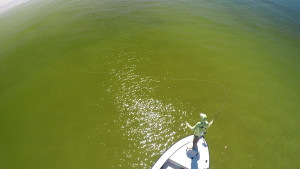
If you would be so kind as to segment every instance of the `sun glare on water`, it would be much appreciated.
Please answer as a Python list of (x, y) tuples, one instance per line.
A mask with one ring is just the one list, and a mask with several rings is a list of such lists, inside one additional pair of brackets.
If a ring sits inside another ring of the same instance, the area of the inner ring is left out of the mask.
[(1, 0), (0, 3), (0, 14), (13, 8), (30, 0)]

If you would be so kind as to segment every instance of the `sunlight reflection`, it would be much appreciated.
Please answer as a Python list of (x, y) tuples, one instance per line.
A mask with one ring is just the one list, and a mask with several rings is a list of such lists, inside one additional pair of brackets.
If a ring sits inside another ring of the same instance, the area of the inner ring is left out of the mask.
[[(128, 145), (122, 153), (122, 158), (131, 158), (137, 156), (137, 157), (146, 155), (150, 158), (162, 153), (174, 140), (175, 131), (171, 130), (175, 117), (171, 115), (175, 110), (174, 106), (170, 103), (163, 103), (163, 101), (155, 98), (153, 94), (158, 86), (159, 82), (156, 80), (149, 77), (145, 77), (136, 73), (135, 72), (135, 66), (131, 65), (120, 69), (121, 70), (114, 70), (111, 85), (107, 91), (114, 94), (114, 103), (120, 113), (119, 118), (116, 123), (120, 126), (121, 132), (124, 138), (131, 140), (131, 144)], [(137, 160), (135, 163), (130, 163), (126, 164), (133, 167), (137, 166), (148, 167), (149, 161), (150, 159), (146, 158)], [(139, 151), (134, 151), (136, 147)], [(128, 160), (123, 159), (124, 162)]]

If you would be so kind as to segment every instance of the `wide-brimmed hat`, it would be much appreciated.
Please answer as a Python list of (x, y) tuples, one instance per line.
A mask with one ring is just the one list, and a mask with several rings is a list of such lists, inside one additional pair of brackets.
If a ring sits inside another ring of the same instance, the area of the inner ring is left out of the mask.
[(206, 114), (202, 113), (200, 113), (201, 122), (202, 121), (206, 121), (207, 119), (207, 118)]

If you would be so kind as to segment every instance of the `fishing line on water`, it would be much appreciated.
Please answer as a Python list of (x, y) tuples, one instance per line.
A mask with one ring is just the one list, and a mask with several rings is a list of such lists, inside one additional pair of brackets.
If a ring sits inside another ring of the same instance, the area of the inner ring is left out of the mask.
[(213, 119), (215, 119), (223, 109), (227, 101), (228, 93), (226, 88), (221, 82), (217, 81), (203, 80), (192, 78), (185, 79), (183, 78), (176, 78), (160, 77), (156, 77), (152, 76), (150, 77), (164, 80), (183, 81), (196, 81), (201, 82), (214, 83), (221, 87), (224, 91), (225, 95), (223, 103), (216, 112), (215, 112), (211, 114), (215, 114), (214, 115)]
[[(202, 80), (194, 78), (179, 78), (163, 77), (147, 76), (154, 79), (170, 80), (175, 81), (193, 81), (204, 82), (217, 84), (219, 86), (224, 90), (225, 95), (224, 100), (222, 104), (216, 112), (215, 112), (211, 114), (215, 114), (214, 115), (213, 119), (215, 119), (220, 113), (223, 109), (227, 101), (228, 93), (226, 88), (222, 83), (218, 81)], [(110, 74), (114, 73), (114, 71), (104, 72), (105, 71), (101, 72), (85, 71), (69, 71), (69, 73), (80, 73), (97, 74)]]

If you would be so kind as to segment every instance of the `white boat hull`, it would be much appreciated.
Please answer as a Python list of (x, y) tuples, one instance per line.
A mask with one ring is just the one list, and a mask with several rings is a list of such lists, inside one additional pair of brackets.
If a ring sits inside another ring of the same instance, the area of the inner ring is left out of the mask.
[(188, 149), (187, 146), (193, 142), (193, 135), (190, 135), (180, 140), (173, 145), (166, 151), (164, 153), (157, 161), (152, 167), (151, 169), (209, 169), (209, 161), (210, 163), (209, 155), (209, 151), (208, 146), (204, 137), (201, 137), (198, 142), (196, 151)]

